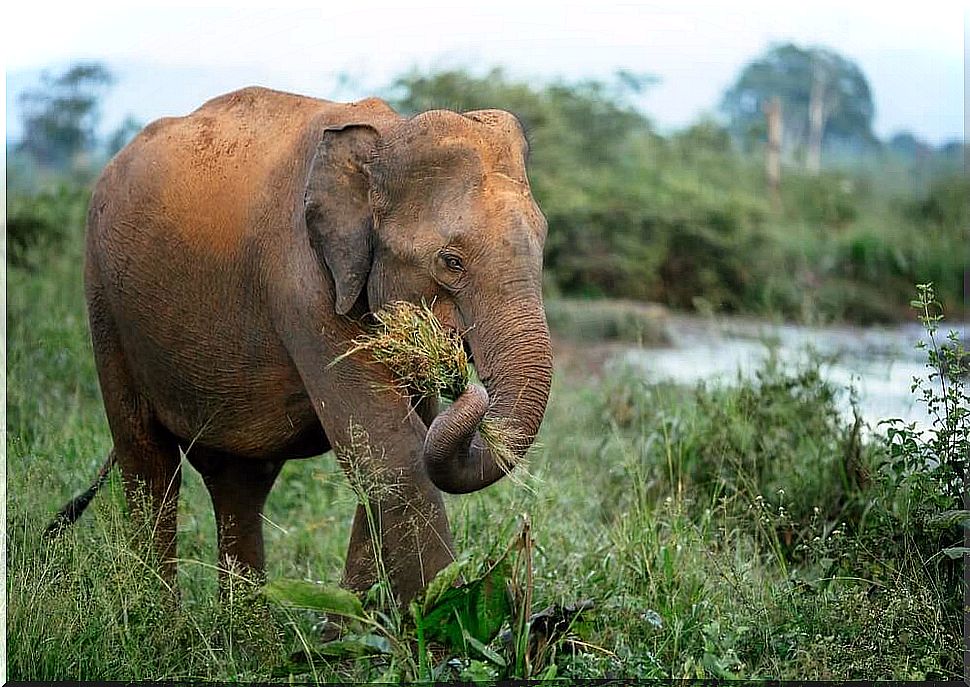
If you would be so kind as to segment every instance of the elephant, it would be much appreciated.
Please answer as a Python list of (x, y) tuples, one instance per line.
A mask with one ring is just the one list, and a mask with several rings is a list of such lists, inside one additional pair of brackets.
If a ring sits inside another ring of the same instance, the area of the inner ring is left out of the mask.
[[(364, 507), (380, 508), (380, 556), (396, 601), (407, 604), (455, 555), (442, 495), (482, 490), (507, 473), (476, 430), (486, 411), (515, 428), (515, 460), (520, 461), (540, 428), (550, 391), (553, 361), (541, 290), (546, 221), (532, 194), (526, 171), (528, 143), (518, 118), (503, 110), (431, 110), (406, 118), (378, 97), (342, 103), (250, 86), (215, 98), (183, 117), (165, 117), (148, 125), (106, 165), (94, 188), (86, 221), (85, 291), (94, 357), (113, 446), (95, 485), (62, 509), (52, 529), (74, 522), (113, 466), (119, 467), (130, 512), (154, 522), (152, 540), (164, 577), (177, 592), (176, 521), (182, 457), (201, 474), (216, 513), (220, 568), (266, 577), (261, 511), (284, 462), (335, 451), (345, 472), (354, 470), (348, 456), (360, 431), (396, 488), (356, 508), (341, 585), (359, 593), (377, 582), (377, 561)], [(391, 373), (361, 351), (331, 365), (363, 331), (373, 312), (394, 301), (427, 302), (444, 326), (459, 333), (482, 383), (472, 383), (448, 406), (395, 389)]]

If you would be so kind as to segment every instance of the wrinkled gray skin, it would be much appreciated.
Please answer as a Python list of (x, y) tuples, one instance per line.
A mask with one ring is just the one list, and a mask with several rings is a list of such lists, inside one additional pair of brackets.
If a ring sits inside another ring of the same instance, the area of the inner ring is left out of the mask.
[[(471, 492), (488, 486), (504, 474), (475, 431), (486, 409), (510, 420), (524, 438), (515, 449), (521, 457), (539, 429), (549, 391), (553, 363), (541, 296), (541, 262), (546, 223), (530, 192), (524, 161), (526, 143), (517, 119), (503, 111), (429, 111), (406, 120), (378, 99), (342, 104), (250, 87), (216, 98), (186, 117), (162, 119), (150, 125), (106, 167), (93, 194), (87, 229), (86, 290), (94, 351), (117, 463), (135, 513), (155, 519), (155, 544), (163, 561), (175, 558), (176, 504), (180, 481), (179, 447), (204, 478), (216, 510), (221, 560), (260, 575), (265, 565), (259, 512), (285, 460), (319, 455), (334, 446), (351, 478), (364, 472), (393, 487), (372, 490), (372, 506), (380, 511), (382, 555), (399, 601), (407, 602), (454, 556), (441, 492)], [(360, 354), (328, 367), (361, 329), (366, 314), (397, 299), (432, 302), (444, 324), (464, 332), (484, 386), (473, 385), (444, 412), (425, 402), (413, 413), (411, 399), (390, 389), (390, 374)], [(361, 506), (351, 532), (344, 585), (360, 591), (376, 581), (372, 545)], [(364, 431), (373, 458), (368, 462), (348, 455), (353, 425)], [(168, 563), (164, 574), (174, 583), (174, 564)]]

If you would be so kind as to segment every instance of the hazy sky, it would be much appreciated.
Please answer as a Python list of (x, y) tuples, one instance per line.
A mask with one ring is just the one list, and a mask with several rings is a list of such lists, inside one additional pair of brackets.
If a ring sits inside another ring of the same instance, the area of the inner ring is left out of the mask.
[[(8, 128), (17, 130), (15, 95), (45, 67), (80, 58), (104, 59), (121, 77), (105, 104), (105, 120), (116, 123), (129, 111), (143, 122), (165, 114), (184, 114), (219, 92), (254, 83), (326, 97), (351, 98), (372, 92), (412, 65), (482, 69), (501, 64), (514, 76), (532, 79), (606, 77), (619, 68), (656, 74), (662, 81), (641, 100), (645, 111), (663, 129), (677, 128), (716, 108), (719, 98), (743, 65), (776, 41), (826, 45), (858, 63), (870, 80), (876, 103), (875, 132), (882, 137), (906, 128), (934, 142), (963, 136), (965, 123), (964, 39), (967, 7), (964, 2), (876, 3), (818, 0), (797, 3), (732, 0), (725, 2), (537, 2), (519, 1), (390, 3), (341, 0), (328, 8), (291, 5), (273, 8), (247, 1), (199, 9), (183, 1), (152, 8), (86, 1), (62, 7), (50, 2), (23, 2), (3, 12)], [(333, 74), (347, 71), (358, 81), (356, 90), (336, 91)]]

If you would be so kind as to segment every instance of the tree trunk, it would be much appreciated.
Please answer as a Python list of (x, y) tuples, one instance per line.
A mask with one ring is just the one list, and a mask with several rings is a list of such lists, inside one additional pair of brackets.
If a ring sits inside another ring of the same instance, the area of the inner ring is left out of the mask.
[(769, 193), (773, 204), (777, 207), (781, 201), (779, 196), (781, 173), (781, 153), (783, 133), (782, 128), (781, 103), (778, 96), (774, 96), (763, 107), (767, 122), (767, 134), (768, 140), (765, 163), (766, 167), (766, 175)]
[(808, 148), (806, 158), (806, 167), (810, 174), (816, 175), (820, 172), (821, 152), (824, 124), (824, 98), (825, 84), (820, 70), (816, 68), (814, 72), (809, 105), (809, 131)]

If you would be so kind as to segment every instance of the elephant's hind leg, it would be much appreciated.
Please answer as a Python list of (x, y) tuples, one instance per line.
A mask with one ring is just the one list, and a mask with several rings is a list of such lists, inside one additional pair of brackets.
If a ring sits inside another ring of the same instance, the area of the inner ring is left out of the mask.
[(180, 456), (174, 439), (158, 420), (147, 399), (139, 394), (130, 375), (114, 324), (99, 299), (91, 299), (89, 305), (93, 346), (106, 413), (113, 439), (115, 460), (121, 473), (130, 510), (136, 521), (149, 529), (160, 564), (162, 577), (173, 591), (177, 593), (176, 562), (177, 503), (181, 481)]
[(260, 581), (265, 571), (265, 559), (262, 526), (262, 511), (269, 493), (282, 466), (282, 461), (256, 460), (200, 447), (190, 450), (186, 457), (200, 473), (209, 492), (216, 514), (220, 569), (220, 587), (224, 593), (231, 574), (241, 574), (253, 581)]

